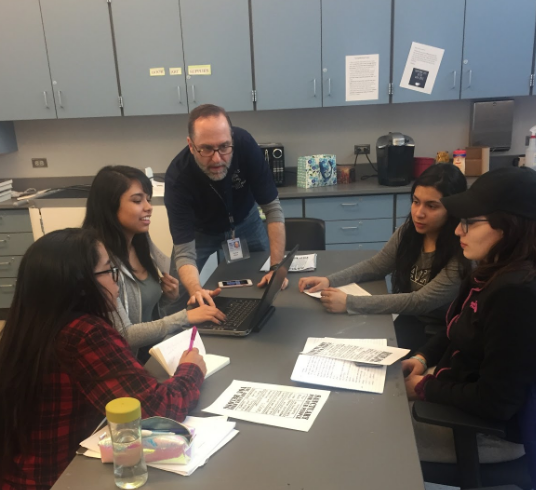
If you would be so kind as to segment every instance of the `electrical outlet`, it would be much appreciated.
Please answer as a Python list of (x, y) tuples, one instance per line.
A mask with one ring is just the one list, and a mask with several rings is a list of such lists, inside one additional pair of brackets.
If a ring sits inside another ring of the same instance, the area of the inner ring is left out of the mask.
[(358, 155), (362, 154), (366, 155), (370, 154), (370, 144), (363, 144), (359, 145), (354, 145), (354, 155)]
[(44, 168), (48, 167), (47, 159), (45, 158), (33, 158), (31, 159), (33, 168)]

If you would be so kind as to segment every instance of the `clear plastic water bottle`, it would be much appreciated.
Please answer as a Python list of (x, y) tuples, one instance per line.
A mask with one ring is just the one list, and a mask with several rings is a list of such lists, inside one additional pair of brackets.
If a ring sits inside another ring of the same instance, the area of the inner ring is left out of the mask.
[(113, 450), (114, 477), (116, 486), (123, 489), (137, 489), (146, 483), (148, 476), (147, 467), (144, 459), (141, 435), (141, 408), (140, 403), (137, 399), (126, 397), (114, 399), (106, 405), (106, 415), (111, 435)]

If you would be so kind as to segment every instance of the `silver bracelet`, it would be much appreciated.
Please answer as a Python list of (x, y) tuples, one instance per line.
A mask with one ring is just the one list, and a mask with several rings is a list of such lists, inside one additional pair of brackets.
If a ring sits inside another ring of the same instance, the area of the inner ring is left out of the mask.
[(415, 356), (411, 356), (410, 359), (415, 359), (419, 361), (423, 366), (424, 370), (425, 373), (428, 368), (427, 364), (425, 360), (419, 357)]

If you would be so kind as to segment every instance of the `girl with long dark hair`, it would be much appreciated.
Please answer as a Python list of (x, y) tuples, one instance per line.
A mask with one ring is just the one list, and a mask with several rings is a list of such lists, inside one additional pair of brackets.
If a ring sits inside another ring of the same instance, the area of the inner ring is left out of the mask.
[(117, 397), (130, 396), (140, 399), (143, 416), (165, 416), (181, 421), (197, 402), (206, 369), (205, 363), (196, 349), (184, 353), (175, 375), (160, 385), (135, 359), (127, 343), (109, 324), (110, 313), (115, 307), (118, 294), (117, 269), (110, 262), (107, 252), (92, 231), (78, 229), (66, 229), (47, 234), (35, 242), (26, 252), (19, 268), (13, 301), (0, 340), (0, 485), (2, 489), (42, 489), (51, 487), (74, 456), (79, 442), (88, 437), (103, 417), (106, 404)]
[[(395, 324), (399, 346), (410, 348), (423, 344), (425, 324), (443, 324), (448, 305), (455, 298), (463, 275), (467, 273), (470, 264), (463, 257), (453, 231), (460, 220), (448, 214), (440, 199), (467, 190), (467, 184), (464, 175), (453, 164), (437, 164), (428, 168), (415, 182), (411, 190), (411, 211), (404, 224), (393, 235), (383, 249), (372, 258), (326, 277), (313, 277), (301, 278), (299, 282), (300, 291), (307, 289), (311, 292), (322, 291), (321, 300), (327, 311), (334, 313), (365, 314), (383, 314), (390, 313), (403, 314)], [(392, 295), (357, 296), (348, 295), (335, 288), (344, 284), (382, 279), (392, 273)], [(408, 314), (419, 318), (407, 321)]]
[[(467, 192), (442, 199), (442, 203), (451, 214), (461, 220), (456, 229), (456, 234), (466, 258), (476, 262), (476, 267), (463, 283), (458, 296), (449, 309), (446, 331), (439, 334), (418, 350), (416, 356), (401, 363), (406, 375), (406, 388), (410, 400), (419, 399), (452, 406), (486, 419), (507, 422), (508, 433), (512, 436), (519, 434), (517, 416), (524, 404), (530, 388), (536, 381), (536, 172), (530, 169), (509, 167), (490, 171), (479, 178)], [(430, 428), (415, 422), (416, 433), (421, 459), (439, 462), (455, 462), (451, 429), (439, 427)], [(478, 437), (480, 462), (498, 462), (516, 458), (523, 454), (523, 446), (491, 437)], [(426, 374), (428, 366), (436, 366), (433, 374)], [(513, 436), (512, 442), (521, 442)]]
[[(100, 240), (105, 246), (112, 259), (120, 270), (119, 279), (120, 292), (117, 313), (112, 316), (113, 325), (123, 335), (134, 350), (151, 345), (164, 339), (168, 335), (184, 327), (206, 321), (218, 323), (225, 318), (224, 314), (215, 307), (207, 305), (188, 311), (184, 310), (168, 315), (167, 311), (178, 297), (178, 281), (162, 269), (160, 278), (157, 269), (159, 260), (164, 254), (155, 247), (148, 234), (152, 211), (151, 199), (152, 195), (152, 186), (150, 181), (141, 170), (126, 166), (106, 166), (98, 172), (92, 184), (87, 202), (87, 208), (83, 228), (95, 230)], [(160, 263), (160, 270), (165, 267)]]

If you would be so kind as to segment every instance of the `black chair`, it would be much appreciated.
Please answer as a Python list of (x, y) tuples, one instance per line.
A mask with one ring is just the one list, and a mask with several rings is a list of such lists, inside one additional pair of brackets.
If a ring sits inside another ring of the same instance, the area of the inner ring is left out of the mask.
[(452, 407), (420, 401), (416, 401), (413, 406), (413, 416), (417, 421), (452, 428), (457, 459), (457, 464), (448, 464), (421, 462), (424, 480), (428, 482), (453, 486), (460, 486), (462, 490), (470, 488), (481, 488), (483, 484), (488, 486), (501, 485), (516, 485), (524, 490), (536, 489), (536, 383), (530, 389), (525, 405), (519, 414), (520, 431), (526, 454), (521, 458), (508, 462), (489, 464), (479, 464), (476, 434), (479, 433), (506, 438), (506, 424), (489, 422)]
[(323, 220), (312, 218), (285, 218), (286, 242), (286, 250), (292, 250), (295, 245), (299, 245), (300, 250), (325, 250), (325, 224)]

